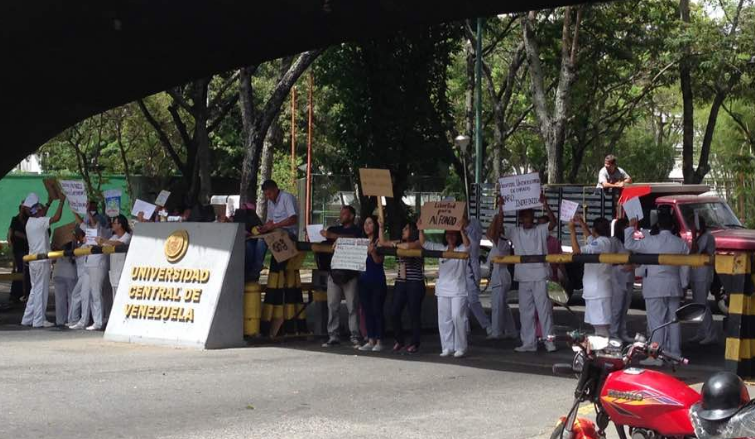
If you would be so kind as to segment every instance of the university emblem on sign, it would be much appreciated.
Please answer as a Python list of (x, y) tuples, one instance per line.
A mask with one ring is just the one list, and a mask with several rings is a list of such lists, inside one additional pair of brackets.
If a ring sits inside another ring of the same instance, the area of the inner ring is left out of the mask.
[(187, 230), (178, 230), (174, 232), (166, 239), (164, 247), (165, 255), (169, 263), (175, 263), (181, 260), (185, 255), (188, 249), (189, 241), (189, 236)]

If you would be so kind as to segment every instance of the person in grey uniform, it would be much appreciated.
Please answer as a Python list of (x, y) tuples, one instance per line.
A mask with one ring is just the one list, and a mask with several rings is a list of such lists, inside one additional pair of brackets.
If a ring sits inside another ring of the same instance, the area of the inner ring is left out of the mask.
[(483, 234), (482, 226), (479, 220), (474, 218), (470, 218), (465, 230), (470, 242), (468, 263), (466, 265), (466, 286), (468, 298), (469, 309), (481, 327), (485, 329), (487, 335), (491, 337), (492, 331), (491, 323), (484, 310), (479, 297), (480, 294), (479, 285), (481, 277), (480, 260), (480, 245)]
[[(642, 291), (646, 304), (648, 330), (649, 334), (662, 325), (673, 320), (687, 283), (689, 267), (662, 265), (646, 265)], [(624, 245), (626, 249), (635, 253), (656, 254), (689, 254), (689, 248), (683, 240), (672, 233), (673, 225), (673, 219), (670, 212), (660, 212), (658, 216), (658, 223), (659, 233), (655, 235), (639, 232), (636, 240), (634, 235), (637, 225), (637, 218), (630, 219), (630, 226), (625, 231)], [(656, 331), (652, 338), (651, 342), (657, 342), (663, 350), (677, 356), (681, 356), (681, 332), (678, 324), (674, 324)], [(642, 361), (641, 365), (652, 366), (663, 366), (662, 360), (649, 358)]]
[[(692, 290), (694, 302), (706, 305), (706, 312), (696, 335), (691, 341), (698, 342), (702, 345), (708, 345), (717, 343), (718, 339), (716, 331), (713, 324), (712, 314), (709, 308), (707, 308), (709, 291), (714, 278), (714, 271), (712, 266), (692, 267), (690, 275), (690, 286)], [(716, 251), (716, 246), (715, 239), (708, 230), (704, 218), (698, 217), (699, 229), (696, 224), (692, 231), (692, 244), (691, 253), (700, 254), (714, 255)]]

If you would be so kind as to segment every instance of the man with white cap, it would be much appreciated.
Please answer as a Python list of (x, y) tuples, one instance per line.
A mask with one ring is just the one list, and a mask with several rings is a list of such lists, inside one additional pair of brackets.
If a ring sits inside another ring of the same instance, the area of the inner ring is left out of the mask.
[[(45, 314), (48, 301), (51, 266), (49, 259), (30, 261), (29, 268), (31, 283), (31, 290), (21, 324), (25, 326), (31, 326), (38, 328), (55, 326), (47, 320)], [(50, 242), (49, 233), (50, 225), (60, 221), (64, 199), (60, 201), (54, 217), (46, 217), (47, 207), (39, 204), (37, 194), (29, 194), (23, 205), (30, 203), (36, 198), (37, 202), (30, 207), (30, 216), (26, 225), (26, 233), (29, 245), (29, 254), (47, 254), (50, 250)], [(53, 202), (49, 200), (47, 206)]]

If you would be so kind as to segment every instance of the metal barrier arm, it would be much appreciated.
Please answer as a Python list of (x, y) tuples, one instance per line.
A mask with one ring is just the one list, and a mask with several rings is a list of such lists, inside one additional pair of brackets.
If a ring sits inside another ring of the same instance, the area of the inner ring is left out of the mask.
[(24, 256), (22, 261), (26, 262), (57, 259), (65, 257), (75, 257), (101, 254), (106, 255), (117, 253), (127, 253), (129, 246), (127, 245), (121, 245), (117, 246), (96, 246), (83, 248), (79, 248), (74, 250), (54, 251), (48, 253), (32, 254)]
[[(464, 252), (440, 251), (436, 250), (416, 249), (401, 249), (382, 247), (378, 247), (378, 254), (385, 255), (407, 257), (437, 258), (454, 259), (469, 259), (468, 253)], [(334, 250), (332, 244), (301, 242), (296, 242), (297, 250), (302, 251), (311, 251), (314, 253), (321, 253), (332, 254)]]
[[(512, 256), (501, 256), (493, 258), (492, 261), (497, 264), (545, 263), (589, 263), (649, 265), (665, 265), (698, 267), (714, 265), (714, 256), (706, 255), (655, 254), (628, 254), (624, 253), (616, 254), (611, 253), (595, 254), (575, 254), (566, 253), (562, 254), (540, 255)], [(719, 254), (718, 258), (727, 257)]]

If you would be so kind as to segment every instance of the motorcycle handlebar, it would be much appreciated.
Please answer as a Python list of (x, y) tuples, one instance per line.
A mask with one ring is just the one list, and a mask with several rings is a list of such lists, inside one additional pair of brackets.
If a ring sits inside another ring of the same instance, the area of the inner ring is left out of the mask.
[(659, 356), (663, 357), (674, 362), (678, 363), (682, 365), (688, 365), (690, 361), (686, 358), (665, 352), (661, 350), (659, 350)]

